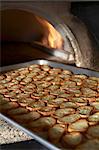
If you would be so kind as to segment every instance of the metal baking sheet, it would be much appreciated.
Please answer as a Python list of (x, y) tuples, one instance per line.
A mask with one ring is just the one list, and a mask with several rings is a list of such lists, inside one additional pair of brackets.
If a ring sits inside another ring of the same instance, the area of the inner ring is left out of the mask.
[[(13, 65), (9, 66), (1, 67), (1, 71), (2, 73), (5, 72), (13, 70), (24, 67), (27, 67), (33, 64), (39, 64), (41, 65), (46, 64), (50, 66), (58, 68), (67, 69), (71, 71), (76, 74), (86, 74), (84, 75), (99, 77), (99, 72), (93, 71), (86, 69), (84, 69), (68, 65), (62, 64), (63, 63), (58, 63), (53, 61), (43, 60), (34, 60), (29, 62)], [(19, 124), (8, 117), (2, 114), (0, 114), (0, 118), (3, 119), (9, 123), (15, 126), (23, 131), (36, 140), (42, 144), (46, 147), (50, 149), (51, 150), (59, 150), (59, 148), (50, 143), (44, 139), (38, 136), (24, 127), (20, 125)]]

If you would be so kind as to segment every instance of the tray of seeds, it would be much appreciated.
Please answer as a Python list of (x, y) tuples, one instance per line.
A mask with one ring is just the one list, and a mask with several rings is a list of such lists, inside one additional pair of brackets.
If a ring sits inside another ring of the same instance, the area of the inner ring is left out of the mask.
[(91, 71), (92, 70), (83, 69), (46, 60), (34, 60), (30, 62), (1, 68), (0, 81), (0, 98), (1, 118), (7, 121), (16, 126), (25, 132), (44, 145), (50, 149), (55, 150), (61, 149), (68, 150), (88, 150), (89, 146), (91, 150), (99, 150), (99, 72)]

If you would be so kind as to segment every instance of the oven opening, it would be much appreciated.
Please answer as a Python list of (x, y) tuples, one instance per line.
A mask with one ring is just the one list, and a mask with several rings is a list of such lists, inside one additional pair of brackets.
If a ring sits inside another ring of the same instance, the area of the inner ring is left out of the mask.
[(1, 40), (4, 41), (13, 41), (30, 42), (35, 42), (35, 41), (44, 46), (49, 48), (58, 49), (63, 49), (64, 45), (64, 41), (60, 33), (55, 29), (53, 25), (43, 18), (38, 16), (33, 13), (31, 13), (21, 10), (3, 10), (2, 13), (2, 27)]
[[(57, 30), (53, 23), (49, 21), (43, 17), (40, 16), (25, 10), (15, 9), (6, 9), (1, 11), (1, 18), (2, 22), (1, 37), (2, 45), (1, 43), (2, 49), (1, 53), (2, 55), (2, 63), (3, 65), (7, 65), (21, 62), (30, 61), (34, 59), (42, 59), (61, 60), (61, 57), (57, 58), (60, 54), (54, 52), (61, 50), (65, 50), (65, 39), (61, 34), (61, 32)], [(66, 59), (64, 60), (65, 62), (68, 56), (66, 53)], [(53, 52), (56, 55), (54, 56), (53, 57)], [(70, 59), (74, 59), (71, 57), (70, 55)], [(63, 55), (62, 53), (62, 57), (64, 57)], [(16, 56), (15, 58), (12, 56)]]

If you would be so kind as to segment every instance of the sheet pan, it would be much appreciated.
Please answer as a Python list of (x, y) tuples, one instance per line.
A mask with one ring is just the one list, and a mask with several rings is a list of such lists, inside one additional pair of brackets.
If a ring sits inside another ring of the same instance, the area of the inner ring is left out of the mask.
[[(0, 69), (1, 73), (9, 71), (20, 68), (24, 67), (28, 67), (30, 65), (35, 64), (39, 64), (41, 65), (46, 64), (50, 66), (58, 68), (67, 69), (71, 71), (76, 74), (86, 74), (84, 75), (99, 77), (99, 72), (93, 71), (86, 69), (84, 69), (68, 65), (67, 65), (60, 63), (55, 62), (46, 60), (34, 60), (29, 62), (18, 64), (17, 64), (9, 66), (1, 67)], [(19, 124), (7, 116), (3, 115), (5, 114), (0, 114), (0, 118), (3, 119), (9, 123), (15, 126), (23, 131), (36, 140), (42, 144), (46, 147), (50, 149), (51, 150), (59, 150), (59, 148), (50, 143), (44, 139), (40, 137), (34, 133), (32, 132), (28, 129)]]

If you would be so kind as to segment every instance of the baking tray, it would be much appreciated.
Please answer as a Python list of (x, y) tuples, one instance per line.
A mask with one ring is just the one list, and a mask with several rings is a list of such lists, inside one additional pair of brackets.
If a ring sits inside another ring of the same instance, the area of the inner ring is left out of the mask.
[[(20, 68), (25, 67), (27, 67), (33, 64), (39, 64), (41, 65), (46, 64), (52, 67), (66, 69), (71, 71), (76, 74), (86, 74), (84, 75), (99, 77), (99, 72), (93, 71), (86, 69), (84, 69), (68, 65), (62, 64), (63, 63), (58, 63), (53, 61), (43, 60), (34, 60), (29, 62), (28, 62), (14, 65), (2, 67), (0, 69), (1, 73), (9, 71)], [(13, 120), (3, 114), (0, 114), (0, 118), (3, 119), (14, 126), (15, 126), (23, 131), (33, 138), (37, 141), (44, 145), (46, 147), (51, 150), (59, 150), (59, 148), (55, 146), (46, 140), (33, 133), (33, 132), (28, 129), (27, 129)]]

